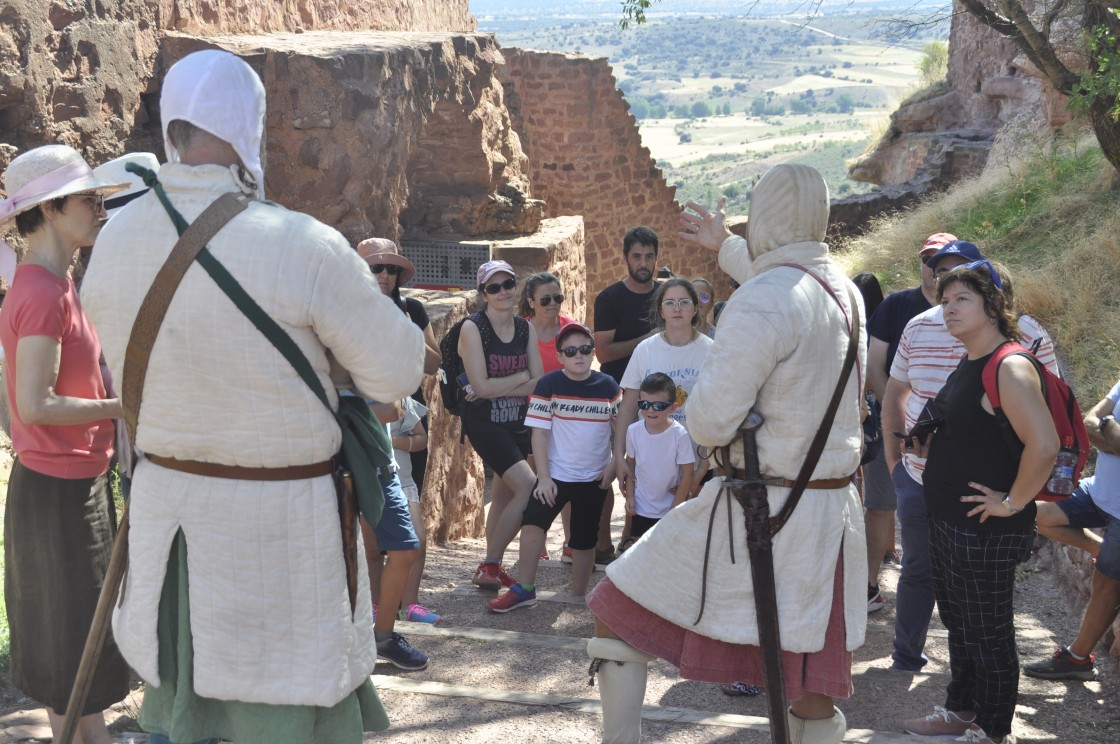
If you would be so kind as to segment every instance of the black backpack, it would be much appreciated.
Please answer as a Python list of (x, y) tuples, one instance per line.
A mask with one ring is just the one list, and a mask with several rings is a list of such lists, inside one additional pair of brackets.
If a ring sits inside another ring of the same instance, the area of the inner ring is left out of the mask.
[[(478, 328), (484, 352), (488, 353), (494, 338), (494, 332), (488, 317), (484, 311), (478, 311), (457, 322), (440, 340), (440, 349), (442, 360), (438, 376), (439, 388), (444, 408), (448, 413), (458, 416), (462, 414), (463, 398), (463, 388), (457, 379), (465, 373), (463, 362), (458, 350), (459, 341), (463, 323), (470, 319)], [(515, 341), (520, 341), (527, 345), (529, 337), (528, 321), (515, 316)]]

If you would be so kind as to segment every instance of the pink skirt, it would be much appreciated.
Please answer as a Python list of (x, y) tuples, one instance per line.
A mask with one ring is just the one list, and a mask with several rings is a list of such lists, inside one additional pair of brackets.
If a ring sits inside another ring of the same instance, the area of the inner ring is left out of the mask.
[[(597, 618), (609, 626), (614, 633), (637, 649), (665, 660), (677, 667), (683, 678), (720, 683), (737, 681), (760, 686), (766, 685), (761, 651), (758, 646), (730, 643), (703, 636), (671, 623), (630, 599), (605, 577), (588, 596), (587, 603)], [(822, 694), (834, 698), (849, 698), (853, 691), (851, 676), (852, 652), (847, 651), (843, 602), (843, 566), (840, 557), (834, 579), (832, 604), (823, 650), (811, 653), (781, 652), (787, 701), (799, 700), (807, 692)]]

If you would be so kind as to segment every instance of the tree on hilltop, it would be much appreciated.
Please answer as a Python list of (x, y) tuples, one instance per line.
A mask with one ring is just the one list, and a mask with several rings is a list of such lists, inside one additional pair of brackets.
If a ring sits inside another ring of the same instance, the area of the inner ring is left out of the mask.
[[(1120, 0), (1026, 0), (956, 0), (963, 10), (1013, 43), (1056, 91), (1069, 96), (1071, 106), (1085, 112), (1105, 156), (1113, 167), (1120, 171)], [(1081, 72), (1073, 72), (1060, 57), (1056, 43), (1062, 43), (1054, 36), (1056, 23), (1068, 20), (1077, 22), (1082, 32), (1081, 42), (1087, 63)], [(645, 22), (645, 13), (657, 0), (622, 0), (623, 17), (619, 24), (624, 28)], [(952, 11), (948, 8), (937, 12), (920, 21), (903, 20), (894, 22), (907, 37), (924, 27), (943, 21)], [(800, 6), (810, 18), (819, 8), (821, 0), (803, 0)]]

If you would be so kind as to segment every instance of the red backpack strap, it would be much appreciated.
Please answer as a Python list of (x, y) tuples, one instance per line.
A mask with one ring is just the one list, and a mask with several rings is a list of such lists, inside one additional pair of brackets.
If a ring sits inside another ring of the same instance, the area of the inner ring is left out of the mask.
[[(1001, 404), (998, 385), (998, 371), (1001, 363), (1009, 356), (1016, 354), (1022, 354), (1035, 363), (1036, 369), (1040, 366), (1030, 352), (1018, 342), (1010, 341), (1004, 343), (995, 350), (982, 371), (982, 381), (984, 390), (988, 397), (993, 410), (1001, 410)], [(1046, 385), (1045, 380), (1040, 373), (1040, 378), (1044, 390)]]

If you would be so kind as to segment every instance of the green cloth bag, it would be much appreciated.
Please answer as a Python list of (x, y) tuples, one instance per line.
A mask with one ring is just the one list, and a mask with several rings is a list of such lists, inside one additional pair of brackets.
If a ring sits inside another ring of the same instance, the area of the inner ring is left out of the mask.
[(384, 504), (384, 494), (380, 477), (391, 478), (392, 446), (385, 426), (375, 418), (367, 403), (361, 397), (340, 395), (337, 419), (342, 432), (341, 460), (344, 465), (353, 475), (354, 488), (360, 512), (370, 526), (375, 526), (379, 523)]

